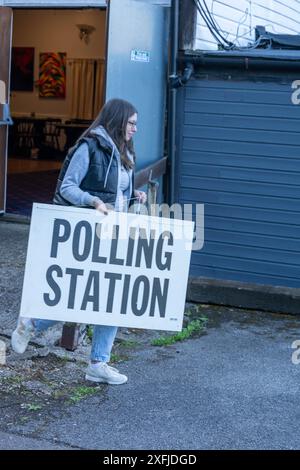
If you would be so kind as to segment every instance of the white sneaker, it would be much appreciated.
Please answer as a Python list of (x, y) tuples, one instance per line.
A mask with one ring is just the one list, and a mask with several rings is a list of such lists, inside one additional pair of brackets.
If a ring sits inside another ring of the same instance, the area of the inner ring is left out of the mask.
[(108, 365), (107, 363), (103, 362), (96, 363), (90, 363), (86, 371), (85, 379), (94, 382), (105, 383), (113, 385), (122, 384), (127, 382), (128, 378), (124, 375), (119, 373), (117, 369)]
[(31, 319), (27, 318), (20, 317), (16, 328), (13, 332), (11, 338), (11, 344), (12, 348), (16, 353), (23, 354), (27, 347), (31, 337), (34, 332), (34, 327)]

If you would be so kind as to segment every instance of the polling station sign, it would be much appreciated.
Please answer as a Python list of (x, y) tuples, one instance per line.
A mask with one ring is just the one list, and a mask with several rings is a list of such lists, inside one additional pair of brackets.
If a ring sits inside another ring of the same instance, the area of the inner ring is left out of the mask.
[(107, 217), (96, 210), (43, 204), (34, 204), (32, 214), (20, 314), (25, 317), (50, 319), (70, 322), (177, 331), (181, 330), (183, 317), (193, 234), (193, 222), (110, 211)]

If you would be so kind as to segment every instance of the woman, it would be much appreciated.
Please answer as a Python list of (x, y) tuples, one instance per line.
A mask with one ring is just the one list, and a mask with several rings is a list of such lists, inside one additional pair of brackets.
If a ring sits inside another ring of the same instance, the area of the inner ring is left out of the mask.
[[(133, 105), (122, 99), (113, 99), (105, 104), (98, 116), (92, 124), (77, 141), (74, 147), (70, 149), (61, 169), (54, 197), (54, 203), (56, 204), (92, 207), (106, 215), (111, 206), (117, 211), (127, 211), (130, 201), (137, 199), (142, 203), (146, 203), (146, 194), (141, 191), (134, 190), (134, 183), (133, 172), (135, 160), (135, 154), (132, 139), (137, 129), (137, 112)], [(127, 377), (114, 368), (108, 365), (113, 344), (117, 331), (117, 326), (94, 326), (90, 361), (86, 373), (86, 380), (111, 384), (122, 384), (127, 382)], [(24, 318), (20, 318), (17, 326), (12, 335), (12, 347), (15, 352), (22, 354), (26, 349), (30, 339), (34, 332), (45, 330), (56, 322), (49, 320), (39, 320)]]

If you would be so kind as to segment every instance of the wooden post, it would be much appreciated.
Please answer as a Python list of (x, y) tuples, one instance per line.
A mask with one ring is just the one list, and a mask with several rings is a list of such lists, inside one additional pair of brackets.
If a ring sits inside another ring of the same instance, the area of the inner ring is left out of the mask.
[[(10, 86), (9, 82), (10, 72), (11, 45), (12, 27), (12, 11), (10, 8), (0, 7), (0, 85), (0, 101), (2, 105), (9, 103), (9, 96)], [(7, 143), (8, 129), (7, 125), (0, 124), (0, 213), (5, 210), (6, 190), (6, 170), (7, 148)]]
[(66, 349), (67, 350), (73, 351), (77, 348), (79, 343), (82, 336), (82, 328), (80, 324), (70, 323), (65, 323), (63, 327), (62, 338), (61, 336), (60, 346)]

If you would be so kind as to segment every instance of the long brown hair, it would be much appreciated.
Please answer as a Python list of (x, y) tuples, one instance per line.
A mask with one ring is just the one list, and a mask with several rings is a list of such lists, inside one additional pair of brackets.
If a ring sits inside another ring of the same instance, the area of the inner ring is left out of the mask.
[[(99, 126), (103, 126), (118, 148), (123, 165), (128, 169), (133, 168), (135, 160), (135, 153), (132, 138), (130, 141), (126, 141), (126, 130), (128, 121), (131, 116), (137, 112), (136, 108), (126, 100), (114, 98), (110, 100), (105, 104), (96, 118), (89, 128), (82, 134), (78, 140), (84, 137), (90, 136), (92, 130)], [(133, 157), (133, 161), (132, 162), (128, 156), (127, 151), (129, 151)]]

